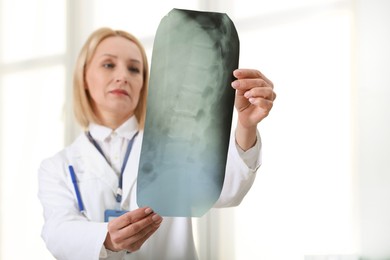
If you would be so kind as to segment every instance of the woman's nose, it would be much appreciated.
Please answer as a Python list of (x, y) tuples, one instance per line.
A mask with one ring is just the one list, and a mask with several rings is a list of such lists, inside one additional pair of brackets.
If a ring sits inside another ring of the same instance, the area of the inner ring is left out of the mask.
[(128, 72), (127, 68), (118, 68), (115, 81), (118, 83), (122, 83), (127, 84), (128, 82)]
[(118, 83), (122, 83), (127, 84), (128, 82), (127, 78), (122, 76), (117, 76), (116, 81)]

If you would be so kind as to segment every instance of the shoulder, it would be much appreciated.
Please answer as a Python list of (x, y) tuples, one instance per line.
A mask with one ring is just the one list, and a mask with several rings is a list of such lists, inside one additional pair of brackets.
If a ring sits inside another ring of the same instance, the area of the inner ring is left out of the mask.
[(68, 167), (68, 165), (72, 164), (74, 158), (79, 157), (82, 148), (88, 141), (84, 134), (82, 133), (75, 139), (73, 143), (63, 149), (52, 156), (46, 158), (41, 162), (40, 167), (40, 172), (43, 171), (51, 169), (56, 169)]

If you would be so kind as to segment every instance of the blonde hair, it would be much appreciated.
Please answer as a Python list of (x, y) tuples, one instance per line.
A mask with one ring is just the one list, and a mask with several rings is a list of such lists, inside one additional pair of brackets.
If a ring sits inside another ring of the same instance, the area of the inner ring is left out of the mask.
[(86, 87), (86, 82), (85, 78), (87, 65), (89, 65), (98, 45), (105, 39), (109, 37), (118, 36), (123, 37), (135, 43), (138, 47), (140, 49), (143, 61), (143, 86), (141, 90), (138, 103), (134, 113), (138, 121), (140, 129), (143, 129), (145, 120), (146, 108), (146, 103), (148, 88), (149, 69), (145, 49), (137, 38), (130, 33), (120, 30), (113, 30), (109, 28), (100, 28), (92, 33), (87, 40), (81, 50), (77, 59), (75, 66), (73, 78), (73, 106), (76, 119), (82, 127), (87, 128), (90, 122), (101, 124), (99, 119), (92, 109), (92, 101)]

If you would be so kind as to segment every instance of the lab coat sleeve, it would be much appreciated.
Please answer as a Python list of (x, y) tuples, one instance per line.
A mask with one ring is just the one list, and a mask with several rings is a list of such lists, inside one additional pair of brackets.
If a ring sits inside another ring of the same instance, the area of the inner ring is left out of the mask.
[(56, 259), (69, 259), (73, 260), (98, 259), (107, 233), (107, 223), (102, 223), (90, 221), (80, 213), (74, 196), (72, 187), (69, 183), (66, 169), (67, 167), (58, 154), (57, 157), (45, 160), (41, 164), (38, 175), (39, 187), (38, 196), (42, 204), (45, 222), (42, 231), (42, 237), (45, 242), (47, 247)]
[(250, 189), (255, 179), (257, 170), (261, 164), (261, 151), (262, 145), (259, 132), (257, 130), (257, 140), (255, 146), (245, 152), (240, 149), (236, 142), (234, 132), (231, 135), (228, 152), (225, 174), (224, 184), (219, 198), (214, 207), (217, 208), (238, 206)]

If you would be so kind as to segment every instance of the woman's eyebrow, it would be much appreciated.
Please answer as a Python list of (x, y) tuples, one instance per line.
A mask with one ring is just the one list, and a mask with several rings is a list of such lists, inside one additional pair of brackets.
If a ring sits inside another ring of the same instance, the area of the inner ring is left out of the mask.
[(137, 63), (141, 63), (141, 61), (137, 59), (130, 59), (130, 61)]
[[(102, 54), (101, 57), (108, 56), (113, 58), (117, 58), (119, 57), (113, 54), (105, 53), (106, 54)], [(141, 61), (137, 59), (133, 58), (130, 58), (129, 61), (137, 63), (141, 63)]]
[(106, 53), (105, 53), (100, 56), (102, 57), (107, 56), (115, 58), (117, 58), (117, 56), (112, 54)]

